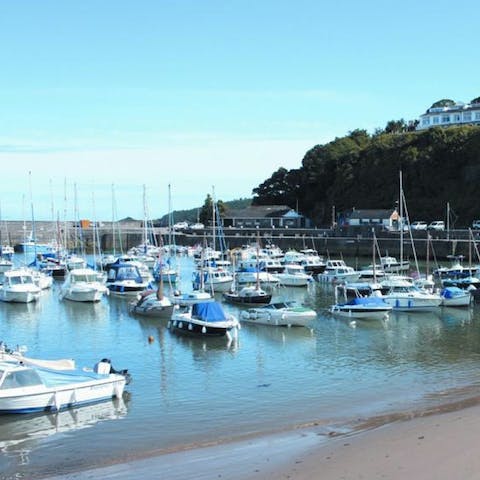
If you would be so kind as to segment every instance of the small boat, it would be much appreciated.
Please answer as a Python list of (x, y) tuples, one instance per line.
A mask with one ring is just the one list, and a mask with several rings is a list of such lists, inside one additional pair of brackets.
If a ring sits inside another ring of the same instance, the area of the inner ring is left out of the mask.
[(109, 264), (107, 272), (107, 276), (106, 285), (111, 294), (123, 296), (136, 295), (147, 288), (148, 282), (143, 279), (137, 266), (132, 262), (122, 262), (119, 258), (113, 263)]
[(281, 285), (285, 286), (300, 287), (308, 286), (312, 281), (313, 283), (313, 278), (311, 274), (307, 274), (303, 266), (296, 264), (286, 264), (283, 272), (276, 274), (276, 276), (279, 280)]
[(170, 319), (172, 315), (175, 306), (168, 297), (164, 296), (159, 298), (157, 291), (148, 289), (138, 294), (136, 300), (132, 301), (129, 306), (130, 312), (134, 314), (138, 314), (144, 316), (153, 317), (163, 319)]
[(176, 308), (171, 319), (166, 326), (170, 331), (181, 334), (206, 337), (217, 336), (226, 336), (229, 340), (236, 337), (240, 328), (240, 324), (238, 320), (234, 315), (226, 313), (220, 303), (215, 301), (203, 302)]
[(162, 319), (170, 319), (172, 315), (175, 306), (170, 299), (163, 294), (163, 281), (161, 279), (157, 290), (151, 290), (153, 289), (146, 290), (138, 294), (136, 300), (132, 301), (129, 306), (130, 308), (130, 312), (134, 314)]
[[(440, 306), (442, 302), (440, 295), (423, 290), (415, 286), (408, 280), (399, 279), (390, 281), (386, 293), (383, 294), (383, 298), (387, 304), (391, 305), (394, 310), (405, 311), (423, 311), (435, 308)], [(382, 282), (382, 291), (384, 286), (386, 286), (385, 282)]]
[(442, 300), (441, 306), (452, 307), (468, 307), (472, 302), (472, 298), (471, 291), (467, 289), (463, 289), (456, 287), (446, 287), (441, 290), (440, 295)]
[(317, 315), (315, 311), (305, 306), (299, 304), (293, 301), (286, 302), (276, 302), (260, 307), (249, 308), (241, 313), (241, 320), (247, 322), (257, 324), (277, 326), (307, 326), (315, 319)]
[(227, 292), (223, 293), (223, 298), (227, 301), (231, 303), (245, 305), (262, 305), (270, 303), (272, 297), (272, 293), (268, 293), (264, 290), (257, 286), (246, 286), (241, 288), (238, 292), (236, 291)]
[(13, 269), (4, 273), (4, 279), (2, 287), (0, 289), (0, 300), (5, 302), (24, 303), (28, 303), (36, 301), (39, 299), (41, 290), (35, 283), (31, 272), (27, 269)]
[(92, 269), (88, 268), (78, 268), (69, 271), (60, 289), (60, 298), (80, 302), (97, 302), (101, 300), (103, 296), (109, 292), (109, 291), (105, 284), (99, 280), (100, 277), (98, 273)]
[(273, 274), (268, 271), (265, 271), (255, 267), (248, 267), (237, 270), (235, 273), (235, 279), (236, 283), (240, 285), (251, 284), (258, 282), (265, 287), (274, 287), (279, 285), (280, 281), (276, 274)]
[(319, 282), (335, 283), (346, 282), (355, 282), (359, 280), (360, 276), (360, 272), (353, 269), (353, 267), (347, 266), (343, 260), (327, 260), (325, 269), (322, 273), (318, 274), (317, 278)]
[(368, 320), (380, 320), (387, 319), (393, 307), (389, 305), (380, 297), (376, 296), (370, 296), (364, 297), (358, 296), (344, 303), (337, 303), (331, 307), (330, 312), (335, 316), (342, 318)]
[(192, 305), (196, 303), (215, 301), (211, 294), (202, 290), (193, 290), (195, 291), (181, 293), (180, 291), (175, 291), (173, 295), (170, 299), (176, 305), (183, 306)]
[(106, 400), (115, 397), (120, 398), (129, 379), (129, 373), (125, 370), (118, 372), (113, 369), (109, 360), (105, 359), (97, 363), (94, 369), (85, 370), (75, 369), (54, 369), (26, 363), (9, 355), (5, 357), (0, 353), (0, 414), (27, 413), (46, 411), (58, 411), (63, 409)]
[(214, 292), (226, 292), (231, 288), (233, 281), (233, 276), (229, 271), (224, 269), (221, 267), (207, 267), (193, 273), (192, 279), (193, 289), (196, 290), (200, 289), (204, 286), (210, 289)]

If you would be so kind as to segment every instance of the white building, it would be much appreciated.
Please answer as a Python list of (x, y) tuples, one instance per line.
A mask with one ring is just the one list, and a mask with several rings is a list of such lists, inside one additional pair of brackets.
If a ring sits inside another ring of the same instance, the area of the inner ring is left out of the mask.
[(475, 103), (470, 103), (466, 104), (462, 102), (458, 102), (456, 103), (452, 101), (450, 105), (440, 106), (432, 105), (425, 113), (420, 116), (419, 123), (416, 130), (421, 130), (436, 126), (445, 126), (467, 124), (480, 124), (480, 106), (479, 99), (475, 99)]

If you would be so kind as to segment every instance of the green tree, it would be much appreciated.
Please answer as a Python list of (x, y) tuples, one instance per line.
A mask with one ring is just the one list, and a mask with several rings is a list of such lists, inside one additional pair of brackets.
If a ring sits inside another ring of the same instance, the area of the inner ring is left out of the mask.
[(396, 121), (394, 120), (387, 122), (385, 129), (385, 133), (402, 133), (406, 131), (407, 131), (407, 125), (404, 119), (401, 119)]
[(455, 102), (453, 100), (449, 99), (441, 99), (441, 100), (434, 102), (430, 108), (451, 107), (450, 106), (455, 106)]
[[(213, 217), (213, 200), (210, 194), (207, 194), (207, 196), (202, 207), (201, 208), (199, 214), (199, 221), (206, 226), (212, 223)], [(215, 216), (220, 215), (221, 219), (226, 214), (227, 208), (226, 204), (221, 200), (216, 200), (216, 207)]]

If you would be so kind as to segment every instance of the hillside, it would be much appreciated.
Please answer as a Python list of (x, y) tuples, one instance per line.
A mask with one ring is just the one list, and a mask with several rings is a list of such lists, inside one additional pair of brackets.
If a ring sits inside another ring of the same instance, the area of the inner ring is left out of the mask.
[(399, 194), (399, 170), (403, 171), (403, 185), (411, 220), (420, 219), (424, 220), (445, 219), (447, 202), (453, 212), (457, 225), (468, 225), (475, 218), (480, 218), (480, 206), (477, 201), (477, 196), (480, 179), (480, 127), (471, 125), (445, 128), (437, 127), (419, 132), (391, 133), (382, 132), (370, 135), (366, 131), (358, 130), (324, 145), (317, 145), (306, 153), (299, 169), (289, 170), (281, 168), (254, 190), (253, 204), (288, 204), (310, 218), (318, 225), (331, 224), (333, 206), (338, 214), (353, 207), (360, 209), (372, 208), (377, 209), (395, 207)]
[[(186, 210), (177, 210), (172, 213), (173, 223), (177, 222), (181, 222), (185, 221), (189, 223), (196, 223), (198, 220), (202, 209), (202, 206)], [(223, 202), (227, 212), (229, 208), (230, 209), (242, 209), (248, 207), (252, 202), (251, 198), (246, 199), (240, 198), (242, 199), (237, 199)], [(168, 226), (168, 214), (155, 221), (155, 224), (162, 226)]]

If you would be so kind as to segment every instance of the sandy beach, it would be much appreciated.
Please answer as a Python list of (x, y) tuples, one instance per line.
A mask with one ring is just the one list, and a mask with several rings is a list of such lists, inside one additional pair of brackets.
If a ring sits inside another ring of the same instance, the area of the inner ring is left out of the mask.
[(134, 478), (179, 480), (192, 479), (209, 479), (249, 480), (270, 479), (309, 480), (313, 479), (332, 480), (377, 479), (400, 480), (407, 478), (426, 480), (480, 479), (480, 458), (477, 441), (480, 434), (480, 405), (459, 410), (422, 416), (407, 420), (403, 420), (355, 433), (337, 434), (332, 431), (328, 434), (317, 427), (304, 428), (269, 436), (135, 460), (85, 471), (52, 477), (51, 480), (87, 480), (106, 479), (125, 480)]

